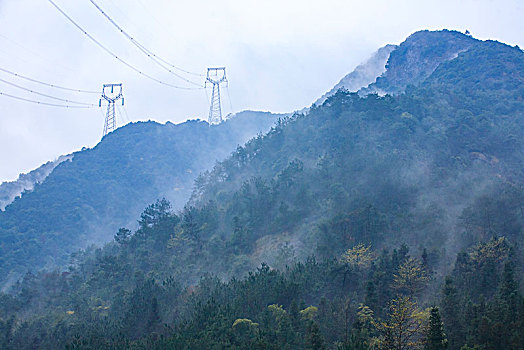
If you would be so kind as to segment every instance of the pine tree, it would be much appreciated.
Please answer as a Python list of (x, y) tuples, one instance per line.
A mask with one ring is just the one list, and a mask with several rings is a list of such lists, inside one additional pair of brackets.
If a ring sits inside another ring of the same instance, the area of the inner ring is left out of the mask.
[(320, 332), (320, 330), (318, 326), (315, 322), (310, 322), (307, 329), (306, 342), (306, 349), (309, 350), (321, 350), (326, 349), (323, 338)]
[(160, 318), (159, 310), (158, 301), (156, 297), (153, 297), (151, 303), (150, 311), (148, 317), (146, 327), (146, 329), (148, 333), (152, 332), (157, 328), (161, 321), (161, 316)]
[(464, 331), (460, 316), (461, 304), (459, 301), (457, 290), (454, 285), (452, 279), (448, 276), (445, 280), (445, 284), (442, 291), (442, 298), (441, 303), (443, 320), (446, 326), (446, 330), (449, 336), (450, 347), (454, 349), (460, 347), (465, 342)]
[(499, 338), (496, 342), (500, 349), (504, 348), (519, 349), (519, 343), (522, 343), (522, 331), (514, 331), (522, 328), (519, 327), (519, 303), (521, 299), (521, 295), (519, 291), (519, 285), (514, 276), (514, 267), (512, 262), (507, 262), (505, 265), (497, 297), (494, 302), (495, 303), (492, 318), (494, 318), (500, 331), (496, 333)]
[(115, 233), (114, 239), (116, 242), (122, 245), (127, 244), (131, 235), (132, 234), (130, 230), (125, 228), (120, 228), (116, 234)]
[(504, 265), (503, 274), (499, 292), (499, 298), (502, 302), (506, 303), (508, 307), (512, 308), (514, 311), (517, 307), (517, 305), (519, 298), (519, 288), (518, 283), (515, 279), (514, 274), (514, 268), (512, 263), (508, 262)]
[(447, 348), (447, 341), (446, 337), (444, 333), (443, 324), (441, 320), (440, 313), (438, 307), (433, 307), (430, 312), (429, 325), (427, 333), (425, 346), (424, 349), (427, 350), (442, 350)]

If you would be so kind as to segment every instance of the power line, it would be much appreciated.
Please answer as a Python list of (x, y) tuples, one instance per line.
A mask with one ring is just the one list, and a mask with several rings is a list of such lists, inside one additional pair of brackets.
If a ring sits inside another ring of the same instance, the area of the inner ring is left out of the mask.
[[(51, 59), (45, 57), (40, 53), (36, 51), (26, 47), (15, 41), (4, 35), (0, 34), (0, 37), (12, 44), (26, 51), (31, 54), (31, 56), (39, 58), (40, 62), (39, 62), (42, 66), (45, 61), (46, 65), (47, 69), (51, 64), (52, 66), (56, 65), (56, 61), (52, 61)], [(77, 72), (79, 71), (75, 70), (68, 66), (66, 66), (62, 64), (61, 67), (71, 72)], [(9, 55), (12, 56), (12, 52), (10, 52)]]
[(126, 106), (122, 106), (125, 113), (125, 116), (128, 122), (132, 122), (131, 121), (129, 117), (128, 113), (125, 107)]
[(101, 115), (104, 120), (105, 120), (106, 116), (104, 112), (103, 112), (101, 108), (98, 108), (98, 110), (99, 110)]
[(226, 88), (228, 96), (229, 104), (230, 104), (231, 114), (233, 113), (233, 108), (231, 99), (229, 90), (228, 85), (229, 84), (226, 84)]
[(10, 74), (19, 78), (27, 80), (36, 83), (50, 87), (69, 91), (84, 93), (99, 94), (99, 91), (97, 91), (83, 90), (70, 88), (57, 85), (44, 82), (24, 76), (14, 72), (1, 68), (0, 67), (0, 71)]
[(5, 80), (0, 78), (0, 81), (4, 83), (34, 94), (38, 95), (52, 99), (70, 103), (94, 107), (96, 105), (94, 104), (93, 104), (71, 100), (60, 98), (35, 91), (24, 87)]
[(143, 72), (137, 68), (127, 62), (118, 56), (109, 49), (102, 44), (92, 36), (86, 31), (69, 16), (52, 0), (48, 0), (61, 14), (69, 20), (72, 24), (89, 38), (93, 42), (107, 53), (132, 70), (141, 75), (160, 84), (174, 88), (186, 90), (193, 90), (202, 89), (204, 88), (199, 88), (183, 87), (171, 84), (160, 80), (148, 74)]
[(175, 69), (187, 72), (163, 59), (157, 55), (140, 43), (129, 34), (110, 17), (94, 0), (89, 0), (106, 19), (116, 28), (129, 40), (142, 52), (150, 58), (154, 62), (161, 67), (177, 77), (189, 83), (197, 86), (201, 86), (201, 84), (192, 81), (178, 74), (164, 65), (167, 65)]
[(42, 105), (55, 107), (68, 108), (72, 109), (73, 108), (78, 109), (82, 109), (93, 108), (93, 106), (75, 106), (67, 105), (55, 104), (39, 101), (24, 98), (12, 95), (2, 92), (0, 92), (0, 95), (12, 98), (18, 100), (32, 103)]
[[(160, 21), (156, 17), (150, 10), (148, 6), (144, 5), (143, 1), (137, 0), (136, 0), (145, 11), (149, 13), (149, 14), (162, 29), (165, 33), (167, 33), (170, 37), (174, 39), (172, 35), (169, 30), (167, 30), (165, 25)], [(207, 75), (203, 74), (189, 71), (179, 68), (176, 68), (179, 70), (185, 73), (196, 76), (200, 77), (204, 77)]]
[(123, 125), (127, 123), (125, 122), (129, 121), (125, 119), (124, 116), (120, 110), (120, 108), (116, 107), (116, 110), (120, 119), (121, 120)]

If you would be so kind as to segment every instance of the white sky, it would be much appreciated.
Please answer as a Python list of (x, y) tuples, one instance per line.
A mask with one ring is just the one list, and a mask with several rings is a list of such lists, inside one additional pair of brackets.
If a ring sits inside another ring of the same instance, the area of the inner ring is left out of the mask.
[[(400, 44), (409, 34), (422, 29), (469, 29), (473, 36), (482, 39), (494, 39), (524, 48), (524, 2), (517, 0), (450, 1), (334, 0), (315, 1), (301, 0), (211, 0), (207, 1), (153, 0), (95, 0), (110, 16), (136, 39), (158, 55), (187, 70), (205, 73), (206, 66), (227, 66), (231, 106), (226, 91), (222, 93), (225, 113), (247, 109), (287, 112), (308, 106), (378, 48), (388, 43)], [(187, 91), (169, 88), (140, 76), (100, 49), (61, 15), (47, 0), (0, 0), (0, 67), (38, 80), (79, 89), (100, 90), (103, 83), (123, 82), (127, 114), (132, 121), (147, 120), (180, 122), (189, 118), (207, 118), (208, 104), (204, 90)], [(15, 179), (20, 172), (26, 172), (47, 161), (82, 148), (94, 146), (100, 139), (104, 121), (101, 109), (73, 110), (35, 105), (0, 96), (0, 181)], [(190, 86), (157, 66), (139, 51), (103, 17), (88, 0), (53, 0), (67, 13), (97, 39), (125, 60), (147, 73), (169, 83)], [(65, 92), (35, 84), (0, 72), (0, 78), (40, 92), (67, 99), (98, 103), (99, 96)], [(25, 92), (0, 82), (0, 92), (51, 103), (63, 103)]]

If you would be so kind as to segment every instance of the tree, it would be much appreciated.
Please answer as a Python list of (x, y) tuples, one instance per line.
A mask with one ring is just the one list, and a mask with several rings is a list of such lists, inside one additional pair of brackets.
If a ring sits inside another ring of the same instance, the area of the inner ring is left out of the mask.
[(114, 239), (118, 244), (122, 245), (127, 244), (131, 235), (131, 231), (128, 229), (124, 228), (120, 228), (116, 234), (115, 233)]
[(426, 350), (443, 350), (447, 348), (447, 341), (446, 337), (444, 333), (443, 324), (441, 320), (440, 313), (438, 307), (433, 307), (430, 311), (429, 325), (426, 337), (426, 342), (424, 348)]
[(427, 250), (428, 249), (424, 248), (423, 251), (421, 258), (422, 258), (422, 264), (421, 262), (422, 268), (426, 273), (426, 274), (430, 274), (431, 271), (429, 266)]
[(453, 283), (451, 277), (447, 276), (445, 279), (445, 283), (442, 292), (441, 306), (442, 308), (442, 314), (447, 331), (448, 329), (450, 348), (457, 348), (464, 343), (464, 331), (460, 313), (461, 307), (457, 290)]
[(246, 230), (243, 226), (238, 216), (233, 216), (233, 233), (231, 239), (232, 247), (236, 253), (240, 253), (245, 251), (249, 245), (247, 241), (248, 237)]
[(353, 323), (350, 337), (344, 340), (344, 343), (340, 346), (340, 350), (345, 349), (360, 350), (369, 349), (369, 340), (373, 331), (373, 325), (374, 321), (373, 316), (373, 311), (367, 306), (360, 304), (357, 313), (357, 320)]
[(520, 296), (518, 283), (515, 279), (514, 274), (514, 265), (510, 262), (505, 262), (502, 278), (502, 282), (498, 294), (499, 299), (509, 307), (515, 310)]
[(353, 247), (347, 250), (342, 256), (342, 261), (352, 266), (357, 267), (368, 267), (374, 259), (375, 257), (370, 245), (366, 246), (360, 243)]
[(407, 296), (401, 296), (391, 301), (390, 308), (387, 321), (383, 322), (375, 322), (375, 326), (381, 335), (377, 342), (380, 348), (384, 350), (406, 350), (417, 349), (423, 344), (423, 331), (426, 324), (426, 314), (417, 307), (416, 302)]
[(320, 334), (320, 330), (318, 326), (315, 322), (311, 321), (310, 321), (307, 328), (306, 341), (306, 349), (309, 350), (321, 350), (326, 349), (322, 335)]
[(139, 225), (140, 229), (143, 230), (151, 227), (159, 223), (163, 219), (167, 218), (170, 214), (171, 206), (170, 202), (163, 198), (156, 201), (156, 203), (149, 205), (140, 216)]
[(147, 320), (146, 329), (148, 333), (153, 332), (161, 322), (161, 318), (159, 313), (159, 309), (157, 297), (153, 297), (151, 301), (151, 303), (149, 315)]
[(202, 229), (201, 225), (199, 221), (199, 212), (197, 208), (191, 206), (185, 209), (181, 224), (182, 231), (181, 234), (185, 239), (188, 239), (192, 242), (196, 244), (199, 249), (203, 248), (202, 247), (201, 234)]
[(419, 261), (413, 258), (408, 258), (400, 265), (398, 271), (394, 276), (394, 287), (402, 293), (406, 294), (412, 297), (423, 288), (427, 280), (426, 272), (422, 266)]
[(233, 331), (239, 343), (244, 344), (249, 344), (250, 341), (257, 336), (259, 324), (254, 322), (249, 319), (242, 318), (235, 320), (232, 326)]

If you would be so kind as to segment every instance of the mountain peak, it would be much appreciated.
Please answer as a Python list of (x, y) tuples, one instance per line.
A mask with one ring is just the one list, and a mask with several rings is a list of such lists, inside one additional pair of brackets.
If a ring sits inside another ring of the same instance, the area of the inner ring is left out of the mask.
[(351, 72), (345, 76), (330, 90), (314, 102), (317, 106), (325, 102), (328, 97), (332, 96), (340, 89), (350, 92), (358, 92), (362, 95), (376, 93), (380, 95), (389, 94), (397, 94), (403, 92), (408, 85), (420, 83), (425, 79), (443, 62), (455, 58), (459, 53), (467, 50), (474, 44), (480, 41), (466, 34), (457, 31), (444, 29), (436, 31), (424, 30), (418, 31), (410, 35), (399, 45), (388, 44), (382, 47), (372, 54), (370, 58), (358, 66)]
[(351, 92), (356, 92), (375, 82), (377, 78), (386, 71), (386, 64), (389, 58), (391, 52), (397, 48), (397, 45), (388, 44), (374, 52), (368, 60), (358, 66), (350, 73), (341, 79), (333, 88), (318, 99), (315, 103), (317, 105), (321, 105), (329, 97), (335, 94), (338, 90), (342, 89)]
[(372, 84), (368, 87), (361, 90), (361, 94), (373, 93), (384, 94), (397, 94), (403, 92), (408, 85), (414, 85), (418, 84), (430, 76), (441, 63), (457, 57), (459, 53), (466, 51), (471, 47), (480, 41), (457, 31), (443, 30), (435, 31), (423, 30), (412, 34), (394, 50), (393, 50), (389, 56), (385, 72)]

